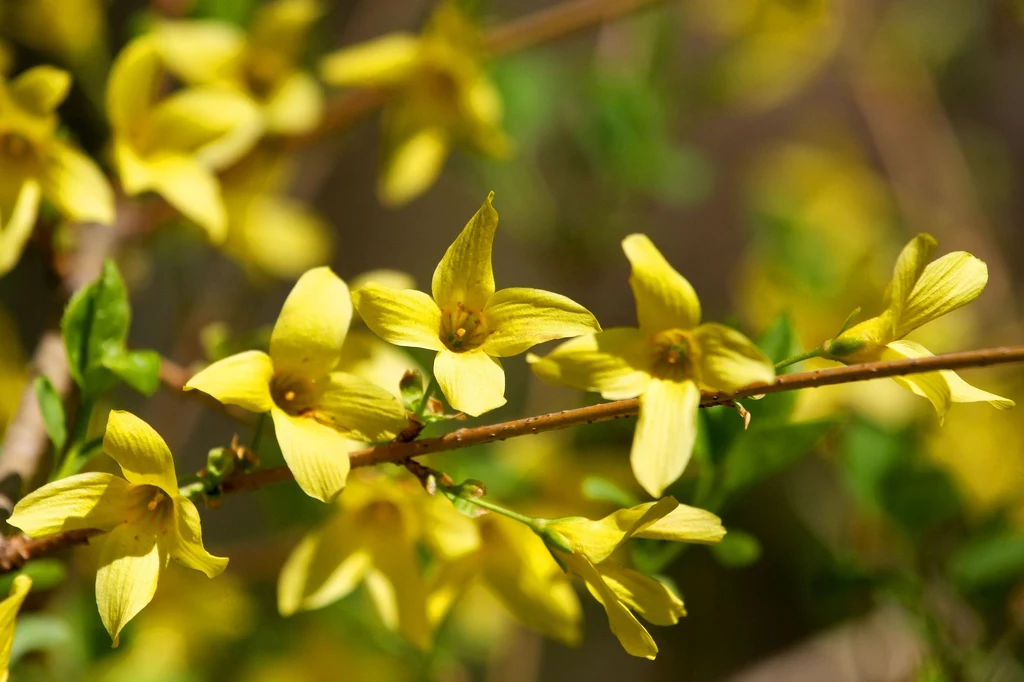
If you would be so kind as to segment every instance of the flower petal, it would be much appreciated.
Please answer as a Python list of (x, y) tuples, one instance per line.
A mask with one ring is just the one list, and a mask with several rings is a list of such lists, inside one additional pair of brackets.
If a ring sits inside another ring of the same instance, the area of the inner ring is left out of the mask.
[(17, 264), (23, 251), (25, 244), (31, 235), (36, 223), (41, 195), (40, 185), (35, 181), (24, 181), (17, 193), (9, 214), (2, 213), (2, 209), (9, 207), (0, 203), (0, 275), (9, 271)]
[(42, 537), (66, 531), (84, 529), (98, 529), (107, 532), (125, 521), (125, 515), (130, 505), (130, 484), (122, 478), (108, 473), (91, 472), (63, 478), (45, 485), (29, 494), (17, 503), (7, 523), (34, 537)]
[(352, 316), (352, 305), (348, 287), (329, 267), (319, 267), (307, 272), (300, 277), (286, 300), (272, 332), (270, 343), (270, 356), (277, 372), (316, 380), (327, 374), (337, 363)]
[(114, 222), (114, 202), (112, 189), (98, 166), (88, 157), (62, 143), (54, 143), (50, 147), (40, 178), (43, 194), (55, 205), (62, 214), (74, 221), (96, 222), (108, 225)]
[(988, 282), (988, 270), (984, 262), (968, 253), (960, 251), (947, 254), (928, 264), (924, 269), (904, 304), (895, 332), (898, 338), (923, 325), (971, 302), (981, 294)]
[(575, 552), (587, 557), (590, 561), (596, 564), (606, 559), (628, 539), (667, 515), (679, 505), (673, 497), (667, 497), (655, 502), (646, 503), (629, 509), (622, 509), (599, 520), (592, 520), (581, 517), (570, 517), (550, 521), (547, 527), (563, 536), (570, 544)]
[(328, 382), (313, 408), (316, 419), (355, 440), (369, 442), (389, 441), (409, 426), (410, 422), (402, 405), (391, 393), (363, 378), (342, 372), (334, 372), (329, 375)]
[[(141, 160), (145, 171), (146, 184), (135, 188), (139, 191), (150, 189), (159, 194), (184, 216), (204, 229), (212, 242), (219, 243), (225, 239), (227, 227), (227, 218), (218, 180), (212, 172), (193, 157), (177, 154)], [(121, 176), (125, 175), (125, 163), (119, 165)], [(118, 157), (123, 160), (127, 157)]]
[(400, 206), (419, 196), (433, 185), (442, 170), (449, 153), (451, 145), (448, 132), (444, 128), (433, 126), (420, 126), (409, 132), (400, 136), (389, 145), (385, 153), (378, 189), (378, 194), (383, 204), (391, 206)]
[(156, 26), (153, 33), (160, 54), (168, 68), (186, 82), (205, 84), (231, 79), (242, 68), (245, 48), (245, 35), (242, 30), (226, 22), (213, 20), (186, 20), (174, 21), (162, 20)]
[(0, 681), (7, 682), (8, 669), (15, 630), (17, 613), (31, 589), (32, 583), (32, 578), (26, 574), (22, 573), (14, 577), (9, 595), (0, 602)]
[(647, 371), (650, 365), (650, 352), (646, 338), (638, 329), (622, 327), (610, 329), (572, 339), (561, 344), (544, 358), (531, 354), (527, 355), (527, 361), (539, 377), (552, 383), (566, 385), (584, 390), (600, 392), (605, 399), (616, 400), (635, 397), (645, 391), (651, 379)]
[(381, 284), (370, 282), (352, 292), (353, 303), (361, 318), (372, 331), (387, 342), (397, 345), (425, 348), (431, 350), (440, 350), (444, 347), (439, 338), (441, 311), (428, 294), (411, 289), (397, 289)]
[(284, 80), (263, 105), (263, 114), (268, 132), (283, 135), (301, 135), (314, 129), (323, 117), (324, 107), (323, 93), (319, 85), (309, 74), (296, 72)]
[(483, 310), (495, 290), (492, 266), (492, 246), (499, 216), (491, 204), (495, 193), (491, 192), (482, 206), (466, 225), (455, 241), (448, 249), (435, 270), (432, 281), (433, 299), (442, 310), (450, 304), (463, 303), (468, 308), (478, 311)]
[(642, 234), (634, 234), (626, 237), (622, 243), (623, 250), (631, 264), (632, 270), (629, 281), (634, 294), (640, 328), (648, 334), (670, 329), (689, 329), (698, 325), (701, 317), (701, 308), (699, 300), (689, 282), (673, 268), (647, 236)]
[(920, 233), (901, 250), (894, 268), (893, 278), (886, 293), (888, 308), (895, 313), (894, 319), (898, 317), (913, 289), (937, 247), (937, 241), (930, 234)]
[(600, 331), (599, 323), (590, 311), (567, 297), (542, 290), (525, 288), (511, 288), (498, 291), (490, 297), (484, 310), (484, 316), (490, 333), (482, 348), (490, 355), (505, 357), (520, 354), (537, 344), (556, 339), (578, 336)]
[(763, 353), (745, 336), (739, 332), (723, 325), (711, 323), (699, 325), (692, 333), (698, 347), (698, 375), (702, 386), (714, 391), (733, 391), (741, 387), (755, 383), (770, 383), (775, 377), (773, 365)]
[(114, 410), (109, 415), (103, 442), (103, 450), (120, 465), (126, 479), (134, 485), (151, 485), (159, 487), (170, 496), (179, 495), (172, 453), (165, 442), (153, 428), (140, 418), (126, 411)]
[(666, 515), (634, 533), (635, 537), (705, 544), (715, 544), (720, 541), (726, 532), (719, 517), (709, 511), (686, 505), (680, 504)]
[(103, 541), (100, 551), (99, 564), (96, 579), (96, 599), (101, 619), (113, 641), (113, 646), (118, 646), (121, 629), (151, 601), (155, 593), (160, 575), (166, 564), (166, 558), (154, 534), (142, 531), (133, 524), (124, 524), (112, 530)]
[(612, 561), (607, 561), (595, 566), (605, 583), (618, 599), (647, 621), (655, 625), (664, 626), (676, 625), (681, 617), (687, 614), (681, 599), (663, 583), (634, 570), (628, 569)]
[(334, 85), (363, 86), (388, 86), (398, 84), (411, 76), (419, 61), (420, 47), (420, 39), (416, 35), (400, 33), (391, 33), (329, 54), (322, 59), (320, 67), (321, 76), (325, 82)]
[(266, 194), (247, 196), (240, 204), (228, 199), (230, 221), (240, 223), (243, 245), (241, 252), (242, 260), (271, 275), (284, 279), (293, 279), (309, 269), (329, 261), (333, 246), (333, 233), (322, 217), (306, 205), (283, 197)]
[(700, 391), (694, 382), (653, 379), (645, 392), (641, 395), (639, 416), (631, 452), (631, 464), (637, 480), (652, 497), (659, 497), (667, 487), (681, 476), (690, 458), (697, 433), (697, 411), (700, 400)]
[(504, 405), (505, 373), (499, 361), (480, 350), (458, 353), (444, 349), (437, 354), (434, 364), (434, 374), (443, 393), (452, 407), (471, 416), (476, 416)]
[(45, 116), (54, 112), (61, 102), (65, 101), (73, 80), (68, 72), (51, 66), (36, 66), (25, 71), (10, 83), (9, 94), (19, 107), (37, 116)]
[(260, 351), (247, 351), (227, 357), (212, 364), (191, 377), (185, 385), (183, 390), (198, 390), (213, 397), (223, 404), (237, 405), (251, 412), (262, 413), (269, 411), (274, 404), (270, 392), (270, 382), (274, 372), (274, 367), (269, 355)]
[(306, 494), (324, 502), (332, 501), (345, 486), (349, 469), (349, 451), (355, 449), (355, 445), (336, 431), (308, 417), (294, 417), (276, 408), (271, 411), (279, 444), (286, 462), (297, 482)]
[(228, 565), (228, 559), (211, 555), (202, 544), (201, 521), (198, 511), (193, 503), (185, 497), (179, 495), (173, 498), (175, 519), (176, 533), (170, 546), (170, 556), (183, 565), (202, 572), (210, 578), (220, 575)]
[(136, 127), (151, 107), (154, 99), (159, 90), (158, 85), (162, 70), (162, 63), (154, 39), (148, 35), (134, 40), (121, 50), (111, 67), (108, 79), (107, 96), (107, 110), (114, 128), (119, 134), (127, 133)]

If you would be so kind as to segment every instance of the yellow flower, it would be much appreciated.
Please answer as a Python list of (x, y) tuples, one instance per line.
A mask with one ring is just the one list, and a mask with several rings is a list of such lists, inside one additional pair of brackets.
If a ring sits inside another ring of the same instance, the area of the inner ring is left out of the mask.
[(152, 600), (160, 577), (171, 558), (212, 578), (223, 572), (229, 560), (211, 555), (203, 548), (199, 514), (194, 504), (179, 492), (172, 454), (163, 440), (149, 425), (129, 412), (111, 411), (103, 443), (103, 450), (120, 465), (125, 478), (99, 472), (74, 475), (48, 484), (29, 494), (17, 504), (8, 523), (34, 537), (43, 537), (71, 530), (94, 529), (104, 531), (96, 580), (96, 597), (101, 618), (116, 647), (123, 627)]
[(97, 59), (97, 52), (106, 50), (106, 8), (101, 0), (33, 0), (29, 2), (0, 2), (0, 33), (29, 47), (80, 65), (87, 59)]
[(385, 624), (419, 647), (428, 648), (432, 637), (426, 609), (426, 587), (418, 567), (417, 544), (422, 538), (422, 524), (410, 499), (417, 491), (383, 481), (368, 483), (355, 479), (337, 501), (337, 510), (325, 525), (307, 535), (294, 550), (283, 567), (278, 581), (278, 605), (282, 615), (289, 616), (301, 610), (321, 608), (349, 594), (361, 584), (365, 585)]
[(7, 682), (9, 675), (8, 670), (13, 640), (15, 632), (16, 616), (32, 585), (32, 580), (28, 575), (20, 574), (14, 578), (13, 584), (8, 597), (0, 601), (0, 682)]
[(475, 416), (504, 405), (505, 375), (498, 358), (520, 354), (539, 343), (595, 331), (601, 328), (589, 311), (566, 297), (537, 289), (513, 288), (495, 291), (491, 254), (498, 216), (492, 205), (493, 191), (446, 253), (434, 272), (432, 284), (433, 298), (416, 290), (398, 290), (372, 282), (353, 292), (353, 300), (359, 313), (370, 329), (390, 343), (438, 351), (433, 368), (435, 378), (453, 408)]
[(382, 88), (392, 94), (383, 112), (384, 160), (378, 191), (383, 202), (392, 205), (405, 203), (427, 190), (439, 175), (453, 143), (464, 142), (489, 155), (500, 156), (507, 152), (508, 142), (501, 128), (502, 104), (499, 94), (484, 72), (481, 34), (478, 28), (453, 6), (442, 4), (421, 36), (403, 33), (393, 33), (330, 54), (322, 61), (322, 76), (326, 82), (335, 85)]
[(267, 132), (285, 135), (298, 135), (309, 131), (317, 125), (323, 114), (323, 96), (319, 86), (313, 78), (299, 69), (299, 61), (306, 46), (308, 29), (322, 13), (314, 0), (277, 0), (258, 8), (247, 37), (242, 30), (229, 23), (213, 20), (164, 21), (157, 25), (154, 34), (161, 53), (171, 71), (190, 84), (224, 87), (248, 97), (259, 106)]
[[(980, 295), (988, 281), (987, 266), (983, 261), (963, 251), (949, 253), (929, 263), (938, 243), (931, 235), (921, 233), (904, 247), (895, 265), (893, 277), (886, 294), (887, 307), (880, 315), (858, 324), (823, 345), (824, 357), (848, 364), (877, 361), (927, 357), (933, 355), (919, 343), (904, 339), (906, 335), (921, 326), (969, 303)], [(973, 387), (950, 370), (897, 377), (892, 377), (896, 382), (933, 403), (941, 421), (953, 403), (985, 401), (1002, 410), (1014, 406), (1013, 401)]]
[(750, 383), (771, 381), (774, 375), (772, 365), (745, 336), (720, 324), (700, 324), (701, 310), (699, 301), (689, 282), (673, 268), (645, 235), (635, 234), (624, 238), (622, 245), (632, 267), (630, 282), (636, 302), (639, 328), (616, 328), (567, 341), (543, 359), (530, 354), (527, 358), (538, 375), (546, 380), (600, 393), (609, 401), (640, 396), (640, 411), (631, 453), (632, 468), (639, 483), (654, 497), (660, 496), (666, 487), (679, 478), (688, 463), (697, 431), (697, 415), (702, 389), (728, 392)]
[(282, 453), (297, 482), (308, 495), (329, 502), (344, 488), (349, 469), (348, 452), (354, 448), (353, 441), (371, 442), (391, 440), (409, 424), (400, 402), (385, 390), (359, 377), (336, 370), (352, 314), (352, 306), (347, 285), (326, 266), (311, 270), (300, 277), (284, 305), (271, 335), (269, 355), (260, 351), (246, 351), (218, 361), (192, 377), (184, 388), (206, 392), (224, 404), (234, 404), (256, 413), (271, 412)]
[(0, 210), (0, 274), (7, 272), (16, 264), (35, 224), (41, 199), (48, 199), (67, 219), (111, 224), (114, 218), (114, 206), (112, 190), (100, 170), (92, 160), (57, 137), (59, 121), (55, 109), (66, 97), (71, 84), (71, 78), (65, 71), (41, 65), (28, 70), (9, 82), (0, 75)]
[[(444, 619), (458, 598), (477, 581), (496, 597), (517, 620), (541, 633), (570, 645), (578, 644), (581, 638), (580, 627), (582, 616), (579, 601), (570, 583), (542, 541), (528, 528), (519, 522), (494, 514), (489, 514), (478, 519), (478, 535), (472, 549), (443, 563), (431, 580), (428, 609), (432, 623), (437, 623)], [(451, 505), (445, 500), (439, 500), (451, 510)]]
[(661, 500), (618, 511), (598, 521), (577, 517), (551, 520), (543, 523), (544, 533), (555, 556), (567, 570), (583, 579), (591, 593), (605, 608), (611, 629), (630, 655), (654, 659), (658, 649), (653, 639), (633, 612), (655, 625), (674, 625), (686, 613), (682, 600), (664, 584), (657, 580), (610, 560), (612, 553), (632, 537), (710, 544), (718, 543), (726, 532), (717, 516), (707, 511), (679, 504), (675, 499), (669, 497)]
[(206, 230), (211, 240), (218, 242), (224, 240), (227, 221), (219, 184), (214, 172), (230, 165), (252, 148), (262, 132), (261, 116), (247, 97), (211, 86), (184, 89), (157, 101), (164, 75), (164, 66), (156, 42), (151, 35), (133, 41), (121, 51), (111, 68), (107, 93), (107, 107), (114, 133), (114, 160), (125, 192), (132, 196), (148, 191), (156, 192), (185, 216)]

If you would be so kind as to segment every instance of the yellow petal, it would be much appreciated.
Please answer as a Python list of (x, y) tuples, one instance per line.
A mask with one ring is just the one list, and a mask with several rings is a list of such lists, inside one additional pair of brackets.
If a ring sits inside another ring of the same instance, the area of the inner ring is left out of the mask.
[(899, 255), (895, 266), (892, 280), (886, 293), (889, 300), (887, 306), (892, 311), (892, 319), (899, 319), (906, 302), (937, 246), (937, 242), (930, 234), (920, 233), (905, 246)]
[(690, 458), (697, 433), (697, 411), (700, 400), (700, 391), (694, 382), (653, 379), (640, 399), (640, 411), (631, 451), (631, 464), (637, 480), (652, 497), (660, 497), (664, 490), (681, 476)]
[(207, 167), (215, 170), (224, 169), (239, 159), (254, 146), (263, 131), (261, 114), (253, 102), (242, 94), (214, 87), (195, 87), (175, 93), (164, 100), (152, 111), (146, 136), (140, 144), (154, 155), (162, 152), (191, 154)]
[(361, 318), (372, 331), (386, 341), (395, 345), (425, 348), (431, 350), (440, 350), (444, 347), (440, 340), (441, 311), (428, 294), (411, 289), (397, 289), (381, 284), (371, 282), (352, 292), (353, 303)]
[(266, 127), (269, 132), (281, 135), (299, 135), (313, 130), (323, 117), (324, 99), (322, 91), (316, 81), (310, 75), (300, 72), (295, 72), (278, 87), (264, 104), (263, 111)]
[(228, 565), (228, 559), (210, 555), (202, 544), (201, 521), (198, 511), (193, 503), (185, 497), (179, 495), (174, 498), (174, 508), (176, 533), (170, 544), (170, 556), (183, 565), (202, 572), (210, 578), (220, 575)]
[(647, 236), (642, 234), (632, 234), (623, 239), (622, 246), (631, 267), (630, 284), (634, 294), (640, 328), (649, 334), (669, 329), (689, 329), (699, 325), (701, 314), (700, 303), (690, 283), (671, 266)]
[(9, 665), (12, 645), (14, 639), (17, 614), (26, 597), (29, 593), (32, 585), (32, 580), (27, 574), (19, 574), (14, 578), (9, 596), (0, 601), (0, 682), (7, 682)]
[(183, 80), (190, 83), (211, 83), (231, 78), (242, 68), (245, 48), (245, 35), (240, 29), (226, 22), (213, 20), (166, 21), (158, 22), (153, 34), (160, 53), (168, 68)]
[(389, 441), (393, 439), (410, 424), (403, 406), (391, 393), (363, 378), (342, 372), (332, 372), (313, 409), (317, 420), (332, 427), (353, 440), (369, 442)]
[(505, 405), (506, 400), (504, 396), (505, 380), (504, 372), (499, 361), (480, 350), (458, 353), (444, 349), (437, 354), (434, 364), (434, 374), (443, 393), (452, 407), (471, 416), (476, 416)]
[(349, 451), (354, 450), (355, 445), (333, 429), (307, 417), (293, 417), (276, 408), (271, 411), (279, 444), (284, 458), (296, 481), (306, 494), (324, 502), (332, 501), (345, 486), (349, 469)]
[(40, 185), (34, 181), (27, 181), (22, 184), (9, 214), (0, 214), (0, 276), (13, 268), (17, 263), (36, 223), (41, 194)]
[(264, 194), (246, 200), (240, 218), (233, 215), (231, 219), (241, 221), (244, 242), (243, 259), (248, 263), (269, 274), (284, 279), (295, 278), (307, 270), (329, 261), (333, 247), (333, 233), (321, 216), (304, 204), (281, 197)]
[(749, 339), (739, 332), (719, 324), (707, 323), (696, 328), (692, 334), (697, 346), (698, 377), (701, 385), (713, 391), (733, 391), (741, 387), (754, 383), (767, 383), (772, 381), (775, 375), (773, 365), (768, 359)]
[(162, 63), (154, 40), (150, 37), (142, 37), (131, 41), (118, 55), (111, 67), (107, 89), (107, 109), (114, 129), (120, 133), (130, 132), (149, 111), (157, 92), (162, 69)]
[(591, 562), (596, 564), (603, 561), (627, 540), (666, 516), (678, 506), (678, 502), (672, 497), (667, 497), (656, 502), (652, 502), (620, 510), (599, 520), (592, 520), (580, 517), (573, 517), (553, 520), (548, 524), (548, 528), (564, 537), (570, 544), (575, 552), (587, 557)]
[(227, 219), (218, 181), (214, 174), (193, 157), (181, 155), (168, 155), (144, 161), (149, 185), (141, 189), (151, 189), (159, 194), (187, 218), (203, 228), (212, 242), (219, 243), (225, 239), (227, 227)]
[[(422, 649), (428, 648), (432, 634), (427, 612), (427, 590), (420, 571), (414, 544), (409, 541), (401, 514), (393, 506), (380, 506), (373, 511), (372, 532), (368, 533), (367, 542), (371, 549), (373, 570), (368, 576), (368, 586), (378, 605), (383, 601), (389, 604), (381, 610), (386, 622), (390, 620), (387, 612), (393, 610), (398, 631), (411, 642)], [(384, 578), (383, 584), (375, 579), (375, 574)], [(382, 590), (387, 595), (384, 600), (380, 600)]]
[(605, 582), (599, 572), (586, 558), (573, 555), (558, 553), (569, 570), (578, 575), (585, 581), (592, 594), (603, 606), (608, 617), (610, 629), (616, 636), (623, 647), (630, 655), (647, 658), (653, 660), (656, 656), (658, 649), (653, 639), (643, 626)]
[(898, 338), (939, 317), (970, 303), (982, 293), (988, 281), (988, 273), (986, 263), (963, 251), (947, 254), (928, 264), (924, 269), (904, 305), (895, 331)]
[(429, 621), (435, 627), (444, 621), (454, 605), (470, 586), (480, 572), (479, 558), (476, 552), (441, 562), (438, 568), (431, 572), (428, 585), (427, 610)]
[(705, 544), (714, 544), (720, 541), (726, 532), (718, 516), (706, 510), (686, 505), (679, 504), (671, 512), (647, 526), (635, 532), (635, 537)]
[(184, 387), (185, 390), (199, 390), (215, 398), (223, 404), (237, 405), (251, 412), (262, 413), (269, 411), (274, 404), (270, 392), (270, 382), (274, 372), (274, 366), (269, 356), (261, 351), (247, 351), (227, 357), (212, 364), (191, 377)]
[(125, 513), (131, 502), (129, 494), (130, 484), (122, 478), (107, 473), (91, 472), (63, 478), (43, 486), (27, 495), (17, 503), (7, 523), (34, 537), (42, 537), (66, 531), (91, 528), (108, 531), (125, 521)]
[(362, 377), (386, 389), (401, 400), (400, 383), (407, 371), (422, 369), (409, 355), (398, 348), (383, 341), (367, 330), (357, 329), (351, 331), (346, 338), (342, 353), (342, 358), (336, 370)]
[(645, 620), (655, 625), (664, 626), (675, 625), (686, 612), (682, 600), (664, 584), (659, 581), (611, 561), (607, 561), (595, 566), (605, 583), (618, 599)]
[(43, 193), (58, 209), (62, 214), (74, 221), (95, 222), (110, 225), (114, 219), (114, 202), (112, 190), (101, 170), (91, 159), (68, 146), (60, 143), (56, 143), (50, 146), (40, 179)]
[(165, 442), (153, 428), (137, 416), (125, 411), (114, 410), (109, 413), (103, 444), (103, 450), (120, 465), (126, 479), (134, 485), (151, 485), (159, 487), (169, 495), (174, 496), (179, 494), (176, 478), (173, 457)]
[(72, 83), (70, 74), (65, 71), (49, 66), (36, 66), (25, 71), (11, 82), (9, 92), (11, 97), (21, 108), (38, 116), (45, 116), (54, 112), (58, 105), (66, 98)]
[(448, 134), (443, 128), (429, 126), (418, 128), (409, 134), (403, 135), (390, 145), (385, 154), (378, 190), (379, 197), (384, 204), (391, 206), (400, 206), (412, 200), (427, 190), (434, 183), (441, 172), (450, 150), (450, 142)]
[(270, 355), (277, 372), (315, 380), (328, 373), (337, 363), (352, 316), (352, 305), (348, 287), (329, 267), (319, 267), (305, 273), (299, 278), (285, 302), (273, 330), (270, 342)]
[(466, 225), (453, 244), (449, 247), (434, 273), (432, 281), (432, 291), (435, 302), (442, 310), (450, 304), (461, 303), (474, 310), (483, 310), (495, 290), (492, 266), (492, 245), (498, 222), (498, 215), (492, 205), (494, 193), (491, 192), (482, 206)]
[(350, 280), (350, 287), (354, 292), (370, 284), (380, 285), (393, 289), (414, 289), (416, 285), (415, 279), (408, 273), (396, 270), (386, 269), (374, 269), (360, 274)]
[(536, 374), (544, 380), (585, 390), (600, 392), (603, 397), (611, 401), (635, 397), (646, 389), (651, 379), (648, 370), (650, 366), (650, 352), (646, 337), (636, 328), (614, 328), (594, 334), (584, 335), (561, 344), (547, 356), (542, 358), (529, 353), (527, 360)]
[(584, 307), (564, 296), (542, 290), (525, 288), (511, 288), (498, 291), (490, 297), (484, 312), (489, 334), (482, 349), (490, 355), (502, 357), (517, 355), (537, 344), (552, 340), (578, 336), (600, 331), (600, 325), (594, 316)]
[(420, 38), (411, 34), (393, 33), (328, 54), (323, 59), (320, 67), (322, 80), (333, 85), (366, 86), (389, 86), (402, 82), (411, 76), (419, 61)]
[(96, 599), (101, 619), (116, 648), (122, 628), (151, 601), (155, 593), (160, 575), (166, 564), (166, 557), (153, 533), (142, 531), (133, 524), (124, 524), (114, 529), (103, 539), (99, 559), (99, 567), (96, 578)]

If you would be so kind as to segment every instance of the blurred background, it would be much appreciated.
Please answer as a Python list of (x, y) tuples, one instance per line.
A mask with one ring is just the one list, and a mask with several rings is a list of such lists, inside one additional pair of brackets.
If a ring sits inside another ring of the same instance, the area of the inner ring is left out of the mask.
[[(605, 328), (636, 323), (621, 238), (644, 231), (695, 287), (708, 320), (730, 323), (757, 340), (775, 361), (833, 336), (855, 306), (876, 315), (901, 245), (919, 231), (935, 235), (941, 253), (965, 249), (988, 262), (991, 282), (979, 301), (920, 330), (915, 337), (935, 353), (1020, 342), (1024, 284), (1024, 3), (1016, 0), (689, 0), (655, 3), (485, 63), (502, 97), (509, 152), (501, 159), (457, 147), (434, 185), (403, 206), (387, 206), (377, 196), (383, 129), (378, 111), (285, 154), (289, 172), (275, 181), (309, 229), (296, 263), (328, 263), (346, 281), (382, 267), (407, 273), (424, 290), (441, 254), (492, 189), (501, 219), (495, 246), (496, 284), (557, 290), (590, 308)], [(381, 624), (362, 590), (325, 608), (282, 619), (276, 612), (275, 580), (288, 553), (325, 510), (290, 483), (231, 498), (202, 514), (207, 548), (232, 560), (221, 580), (174, 572), (113, 650), (95, 614), (88, 549), (74, 554), (68, 573), (51, 564), (50, 589), (33, 595), (20, 621), (13, 680), (559, 680), (1024, 680), (1024, 430), (1019, 412), (958, 404), (940, 425), (930, 404), (884, 380), (769, 397), (754, 406), (750, 432), (724, 407), (703, 411), (697, 462), (729, 461), (737, 483), (712, 502), (700, 498), (698, 465), (670, 490), (680, 501), (716, 507), (730, 533), (723, 545), (669, 555), (640, 542), (633, 561), (669, 578), (684, 597), (689, 615), (675, 628), (651, 628), (661, 650), (655, 662), (629, 658), (615, 642), (600, 606), (584, 594), (586, 632), (580, 647), (566, 647), (523, 628), (483, 592), (462, 598), (429, 652), (420, 652)], [(271, 230), (243, 247), (219, 249), (172, 211), (157, 227), (129, 235), (117, 256), (134, 306), (129, 346), (152, 349), (186, 369), (262, 343), (299, 271), (273, 267), (288, 256), (292, 237)], [(100, 160), (109, 141), (101, 97), (111, 60), (125, 43), (162, 19), (204, 18), (249, 27), (259, 0), (0, 0), (0, 69), (12, 74), (39, 63), (57, 64), (75, 74), (75, 87), (60, 113), (73, 139)], [(602, 515), (623, 499), (642, 499), (627, 465), (632, 422), (625, 420), (436, 456), (430, 463), (457, 478), (483, 479), (491, 496), (517, 509), (550, 515)], [(104, 238), (96, 227), (70, 228), (52, 224), (32, 240), (17, 268), (0, 280), (0, 422), (11, 419), (33, 349), (63, 310), (54, 243)], [(166, 389), (147, 399), (121, 388), (109, 405), (137, 412), (166, 438), (183, 473), (200, 469), (209, 450), (250, 432), (215, 409)], [(435, 6), (426, 0), (324, 1), (300, 49), (300, 63), (312, 72), (324, 53), (393, 31), (419, 32)], [(597, 398), (540, 383), (520, 356), (506, 360), (508, 405), (476, 421), (486, 423), (580, 405)], [(470, 0), (462, 7), (485, 27), (499, 26), (558, 2)], [(1021, 401), (1024, 371), (1008, 368), (963, 372), (971, 383)], [(430, 358), (400, 351), (396, 372)], [(279, 463), (272, 439), (263, 440), (262, 461)]]

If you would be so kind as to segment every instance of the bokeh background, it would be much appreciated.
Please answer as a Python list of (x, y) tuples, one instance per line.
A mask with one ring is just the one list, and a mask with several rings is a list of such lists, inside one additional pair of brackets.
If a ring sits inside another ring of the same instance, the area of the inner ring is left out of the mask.
[[(289, 194), (319, 214), (334, 244), (322, 257), (346, 280), (378, 267), (404, 271), (425, 287), (441, 254), (491, 189), (500, 218), (494, 265), (498, 286), (533, 286), (563, 293), (588, 306), (607, 328), (635, 322), (621, 238), (644, 231), (695, 286), (709, 320), (728, 322), (781, 351), (812, 347), (835, 333), (856, 305), (876, 314), (899, 247), (919, 231), (935, 235), (941, 251), (968, 250), (989, 263), (990, 286), (975, 304), (928, 326), (917, 335), (934, 353), (1020, 342), (1024, 281), (1024, 4), (1018, 0), (689, 0), (660, 3), (487, 64), (502, 94), (513, 153), (500, 161), (457, 150), (434, 187), (402, 208), (383, 206), (376, 196), (381, 120), (374, 114), (297, 152)], [(280, 619), (273, 591), (280, 564), (322, 510), (290, 484), (228, 499), (202, 515), (207, 546), (232, 562), (217, 582), (185, 574), (162, 582), (156, 601), (128, 628), (121, 648), (112, 651), (94, 611), (87, 551), (79, 553), (19, 625), (20, 646), (33, 649), (14, 670), (14, 680), (560, 680), (1024, 680), (1024, 432), (1020, 415), (980, 405), (957, 405), (940, 426), (930, 405), (885, 380), (773, 397), (754, 407), (753, 436), (740, 436), (732, 413), (704, 414), (703, 457), (734, 457), (750, 470), (719, 510), (734, 539), (715, 550), (693, 547), (659, 567), (680, 589), (690, 614), (677, 627), (652, 629), (661, 650), (656, 662), (630, 659), (618, 646), (598, 605), (585, 597), (586, 635), (580, 648), (567, 648), (520, 627), (485, 595), (468, 595), (442, 630), (435, 650), (424, 655), (381, 626), (361, 592), (322, 610)], [(132, 347), (152, 348), (184, 367), (199, 367), (225, 342), (243, 345), (273, 322), (293, 281), (257, 271), (209, 245), (196, 227), (172, 220), (126, 242), (118, 260), (133, 295)], [(216, 18), (245, 25), (257, 0), (0, 0), (0, 28), (6, 63), (14, 72), (36, 63), (60, 63), (76, 74), (76, 87), (60, 114), (86, 150), (102, 150), (107, 128), (90, 99), (116, 51), (158, 15)], [(626, 420), (434, 457), (433, 464), (454, 476), (484, 479), (495, 499), (545, 513), (602, 515), (614, 493), (641, 496), (628, 472), (631, 424)], [(15, 270), (0, 281), (0, 420), (11, 418), (33, 346), (62, 312), (49, 243), (37, 237)], [(246, 430), (208, 406), (166, 390), (147, 400), (125, 390), (111, 404), (136, 411), (166, 437), (183, 472), (200, 468), (208, 451)], [(426, 1), (325, 1), (304, 55), (310, 66), (326, 51), (397, 30), (418, 31), (434, 7)], [(581, 405), (594, 397), (540, 383), (520, 356), (506, 361), (509, 403), (479, 423)], [(466, 4), (486, 27), (528, 14), (554, 2), (478, 0)], [(1024, 372), (1010, 368), (964, 372), (968, 381), (1018, 400), (1024, 398)], [(697, 482), (692, 470), (671, 492), (693, 502)], [(26, 20), (31, 3), (51, 8), (43, 22)]]

